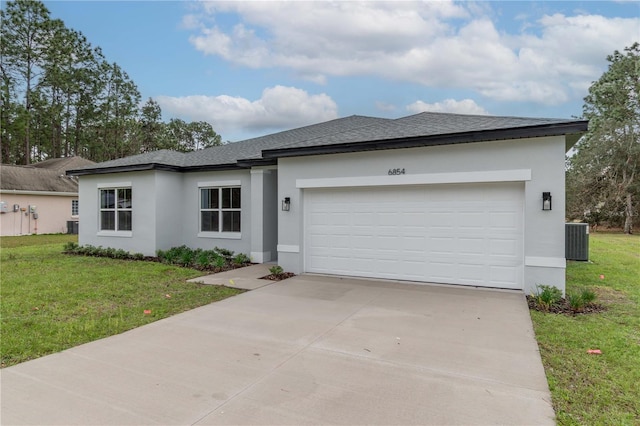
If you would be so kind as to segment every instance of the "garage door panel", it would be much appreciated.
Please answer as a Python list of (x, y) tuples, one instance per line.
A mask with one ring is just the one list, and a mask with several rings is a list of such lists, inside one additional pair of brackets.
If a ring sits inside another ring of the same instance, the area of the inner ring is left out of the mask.
[(470, 184), (466, 185), (448, 185), (374, 188), (314, 189), (305, 191), (305, 271), (313, 272), (497, 287), (522, 288), (522, 227), (523, 184)]

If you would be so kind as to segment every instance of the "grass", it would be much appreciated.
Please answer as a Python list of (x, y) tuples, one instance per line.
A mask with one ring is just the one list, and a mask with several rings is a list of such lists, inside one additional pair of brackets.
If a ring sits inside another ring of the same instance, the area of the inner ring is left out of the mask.
[(0, 322), (2, 337), (0, 349), (2, 367), (8, 366), (53, 353), (84, 343), (119, 333), (200, 306), (235, 295), (242, 291), (223, 287), (188, 283), (184, 281), (201, 275), (199, 271), (159, 263), (66, 255), (62, 254), (64, 242), (77, 241), (77, 236), (61, 235), (40, 235), (36, 236), (6, 237), (0, 238), (1, 286)]
[[(640, 237), (620, 234), (592, 233), (590, 237), (590, 262), (569, 262), (567, 269), (567, 291), (585, 288), (593, 290), (598, 296), (597, 302), (606, 306), (606, 311), (596, 314), (569, 316), (530, 311), (532, 318), (559, 425), (640, 425)], [(591, 355), (586, 352), (590, 349), (600, 349), (603, 355)]]

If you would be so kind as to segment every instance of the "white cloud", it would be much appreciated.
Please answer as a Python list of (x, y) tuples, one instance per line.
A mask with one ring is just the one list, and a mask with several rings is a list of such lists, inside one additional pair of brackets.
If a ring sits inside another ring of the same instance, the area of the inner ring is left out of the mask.
[(248, 131), (258, 133), (280, 129), (291, 128), (334, 119), (338, 116), (336, 103), (326, 94), (309, 95), (306, 91), (293, 87), (275, 86), (264, 90), (260, 99), (252, 101), (245, 98), (224, 95), (214, 96), (205, 96), (199, 95), (180, 97), (158, 96), (156, 100), (164, 112), (171, 116), (194, 121), (205, 121), (210, 123), (216, 131), (226, 138), (231, 134)]
[[(606, 56), (631, 44), (637, 39), (640, 17), (608, 18), (597, 15), (568, 16), (557, 14), (533, 18), (515, 34), (497, 29), (491, 18), (490, 4), (460, 3), (449, 1), (407, 2), (316, 2), (239, 1), (235, 2), (206, 2), (201, 4), (201, 19), (190, 40), (194, 47), (205, 54), (218, 56), (234, 64), (252, 68), (284, 68), (292, 71), (304, 79), (323, 84), (332, 76), (354, 76), (365, 75), (447, 89), (469, 89), (493, 100), (534, 102), (551, 105), (582, 98), (586, 87), (604, 71)], [(238, 22), (227, 29), (222, 18), (237, 17)], [(185, 23), (195, 29), (195, 18), (190, 16)], [(207, 19), (215, 19), (215, 24), (203, 24)]]
[(430, 112), (440, 112), (464, 114), (487, 115), (489, 114), (487, 110), (477, 104), (474, 100), (468, 99), (457, 101), (453, 99), (447, 99), (443, 101), (429, 104), (419, 100), (407, 106), (406, 105), (406, 110), (412, 113), (418, 113), (427, 111)]

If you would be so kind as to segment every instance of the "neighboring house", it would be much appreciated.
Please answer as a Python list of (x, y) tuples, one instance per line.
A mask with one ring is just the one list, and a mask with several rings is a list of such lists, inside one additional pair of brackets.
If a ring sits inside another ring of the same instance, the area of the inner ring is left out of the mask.
[[(565, 288), (564, 220), (565, 216), (565, 154), (587, 129), (587, 121), (424, 113), (398, 119), (353, 116), (189, 153), (158, 151), (79, 168), (68, 173), (79, 176), (80, 209), (84, 215), (78, 242), (153, 255), (157, 250), (182, 245), (209, 249), (217, 246), (248, 254), (256, 263), (275, 261), (288, 271), (517, 289), (531, 292), (538, 283)], [(543, 211), (544, 193), (551, 198)]]
[(96, 163), (80, 157), (68, 157), (48, 160), (28, 166), (2, 165), (0, 169), (0, 236), (11, 236), (37, 234), (77, 232), (77, 224), (68, 230), (69, 222), (76, 224), (79, 219), (78, 188), (77, 179), (66, 175), (66, 171), (72, 168), (85, 167)]

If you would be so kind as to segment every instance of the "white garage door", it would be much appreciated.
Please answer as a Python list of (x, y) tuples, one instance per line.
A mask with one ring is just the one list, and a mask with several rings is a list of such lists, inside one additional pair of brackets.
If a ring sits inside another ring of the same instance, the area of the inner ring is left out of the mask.
[(304, 191), (305, 229), (305, 268), (306, 272), (417, 281), (522, 289), (523, 241), (523, 185), (514, 183), (470, 184), (332, 189), (309, 189)]

